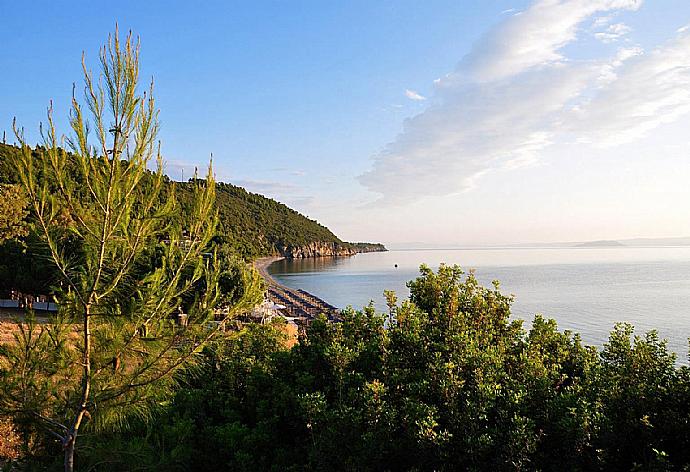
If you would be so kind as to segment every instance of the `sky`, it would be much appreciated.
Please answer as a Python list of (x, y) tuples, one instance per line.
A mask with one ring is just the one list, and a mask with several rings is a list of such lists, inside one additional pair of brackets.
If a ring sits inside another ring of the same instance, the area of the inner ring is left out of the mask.
[(396, 246), (423, 243), (435, 245), (482, 245), (654, 237), (690, 236), (690, 3), (686, 0), (459, 0), (392, 1), (112, 2), (14, 2), (0, 0), (0, 128), (13, 143), (12, 121), (15, 116), (29, 141), (37, 142), (48, 103), (53, 100), (58, 130), (68, 134), (67, 118), (73, 82), (82, 89), (81, 52), (90, 68), (97, 68), (97, 51), (117, 23), (121, 31), (132, 30), (141, 40), (142, 79), (154, 81), (161, 122), (160, 137), (168, 175), (177, 180), (190, 177), (195, 167), (205, 168), (212, 153), (216, 177), (276, 199), (321, 222), (345, 240), (382, 242)]

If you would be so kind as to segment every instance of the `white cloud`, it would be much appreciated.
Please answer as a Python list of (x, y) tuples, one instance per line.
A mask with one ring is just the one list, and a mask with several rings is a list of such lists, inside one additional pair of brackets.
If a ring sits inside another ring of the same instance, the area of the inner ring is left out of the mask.
[(641, 55), (645, 52), (642, 48), (635, 46), (637, 47), (624, 48), (620, 49), (617, 54), (616, 59), (612, 62), (616, 66), (620, 66), (625, 61), (633, 57)]
[(389, 200), (407, 201), (421, 195), (445, 195), (468, 190), (475, 184), (479, 176), (491, 169), (530, 160), (530, 155), (549, 142), (549, 126), (557, 118), (556, 113), (575, 97), (597, 71), (591, 66), (576, 68), (556, 66), (546, 70), (535, 70), (524, 73), (520, 81), (501, 81), (493, 84), (473, 83), (457, 87), (441, 89), (434, 104), (424, 112), (406, 121), (403, 132), (375, 159), (373, 169), (359, 178), (366, 187), (383, 194)]
[(578, 25), (595, 13), (626, 9), (635, 10), (641, 6), (643, 0), (537, 0), (522, 14), (510, 17), (487, 34), (461, 62), (457, 76), (462, 79), (470, 78), (475, 81), (487, 81), (498, 80), (518, 74), (532, 67), (562, 61), (561, 48), (576, 38)]
[(604, 43), (609, 43), (614, 42), (618, 40), (622, 37), (626, 35), (631, 31), (630, 27), (623, 23), (616, 23), (618, 24), (609, 25), (605, 31), (597, 32), (594, 35), (596, 38)]
[(605, 16), (600, 16), (594, 19), (592, 26), (593, 29), (598, 29), (603, 27), (609, 24), (613, 19), (613, 15), (603, 15)]
[(644, 54), (644, 50), (639, 47), (631, 47), (629, 48), (623, 48), (619, 49), (615, 57), (608, 63), (603, 64), (601, 67), (601, 72), (598, 81), (601, 87), (605, 86), (615, 81), (618, 77), (617, 69), (626, 61), (634, 57)]
[[(662, 124), (673, 122), (681, 116), (690, 112), (690, 35), (683, 35), (646, 54), (641, 54), (640, 50), (622, 50), (617, 57), (619, 69), (615, 80), (600, 90), (567, 120), (565, 130), (576, 134), (580, 141), (589, 142), (598, 146), (611, 146), (632, 141), (645, 135)], [(621, 55), (624, 59), (624, 63), (620, 63)]]
[(406, 89), (405, 91), (405, 95), (408, 99), (416, 101), (422, 101), (427, 99), (423, 96), (414, 90)]
[[(589, 142), (607, 145), (629, 141), (690, 111), (690, 37), (682, 36), (647, 54), (638, 47), (621, 48), (611, 58), (573, 61), (563, 55), (563, 47), (575, 41), (580, 24), (597, 13), (615, 13), (620, 10), (636, 10), (642, 3), (638, 0), (537, 0), (520, 15), (510, 17), (484, 37), (460, 63), (457, 69), (436, 82), (434, 97), (425, 111), (405, 121), (400, 135), (373, 159), (373, 168), (358, 178), (367, 189), (383, 195), (382, 200), (391, 203), (405, 203), (424, 196), (442, 196), (466, 191), (476, 185), (480, 177), (495, 169), (509, 169), (535, 163), (547, 147), (559, 142)], [(606, 28), (614, 33), (625, 34), (626, 27), (620, 23)]]

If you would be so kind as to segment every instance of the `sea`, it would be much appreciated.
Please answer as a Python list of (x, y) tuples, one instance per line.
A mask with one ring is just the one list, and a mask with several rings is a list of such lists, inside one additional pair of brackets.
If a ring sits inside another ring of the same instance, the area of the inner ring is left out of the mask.
[(279, 260), (268, 267), (268, 272), (279, 282), (289, 287), (303, 289), (340, 308), (351, 306), (358, 309), (373, 301), (378, 311), (386, 311), (383, 290), (395, 290), (400, 301), (410, 294), (405, 284), (418, 276), (420, 263), (436, 269), (441, 263), (459, 265), (466, 271), (473, 270), (479, 281), (486, 285), (497, 279), (503, 293), (515, 295), (511, 316), (524, 320), (527, 328), (536, 313), (556, 320), (560, 329), (578, 332), (586, 343), (602, 347), (615, 323), (628, 322), (634, 325), (639, 335), (655, 328), (661, 337), (668, 340), (669, 349), (677, 353), (679, 363), (687, 363), (690, 331), (690, 247), (525, 247), (511, 248), (392, 250), (387, 252), (359, 254), (351, 257)]

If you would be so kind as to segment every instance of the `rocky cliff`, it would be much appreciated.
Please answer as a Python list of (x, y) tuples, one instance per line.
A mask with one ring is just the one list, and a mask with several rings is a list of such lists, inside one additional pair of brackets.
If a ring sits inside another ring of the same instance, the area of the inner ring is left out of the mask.
[(382, 252), (388, 250), (381, 244), (359, 243), (314, 242), (300, 246), (285, 246), (280, 249), (280, 253), (283, 257), (290, 258), (334, 257), (351, 256), (358, 253), (373, 252)]

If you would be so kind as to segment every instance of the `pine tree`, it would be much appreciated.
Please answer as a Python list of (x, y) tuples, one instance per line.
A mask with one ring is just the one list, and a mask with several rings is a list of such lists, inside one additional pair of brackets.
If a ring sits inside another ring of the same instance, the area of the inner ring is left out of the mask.
[(14, 127), (22, 150), (15, 162), (32, 217), (47, 248), (49, 258), (61, 276), (54, 295), (61, 309), (51, 322), (38, 324), (28, 315), (13, 346), (4, 346), (0, 355), (0, 405), (21, 423), (38, 424), (59, 440), (64, 452), (64, 470), (74, 470), (75, 445), (82, 429), (124, 428), (134, 418), (147, 418), (154, 403), (169, 396), (179, 371), (192, 365), (201, 349), (219, 330), (233, 312), (251, 305), (259, 293), (256, 275), (248, 273), (241, 275), (248, 287), (222, 317), (214, 308), (219, 297), (219, 260), (209, 248), (217, 221), (214, 205), (215, 184), (210, 166), (206, 179), (193, 179), (194, 197), (190, 214), (185, 218), (165, 177), (157, 136), (159, 126), (152, 85), (145, 93), (139, 93), (139, 44), (130, 33), (122, 44), (116, 30), (100, 51), (101, 77), (96, 79), (82, 60), (85, 78), (85, 101), (92, 120), (88, 122), (81, 104), (73, 97), (70, 118), (71, 138), (58, 138), (50, 105), (47, 128), (42, 129), (43, 145), (33, 151), (25, 142), (22, 131)]

